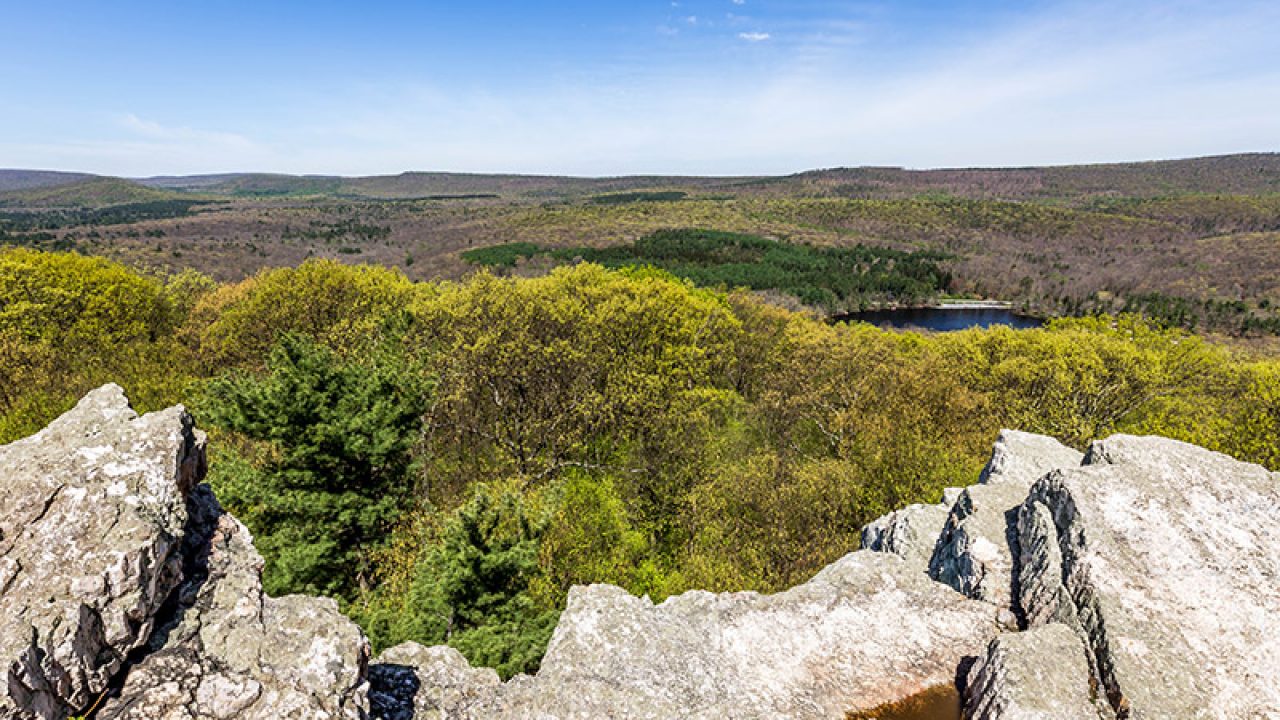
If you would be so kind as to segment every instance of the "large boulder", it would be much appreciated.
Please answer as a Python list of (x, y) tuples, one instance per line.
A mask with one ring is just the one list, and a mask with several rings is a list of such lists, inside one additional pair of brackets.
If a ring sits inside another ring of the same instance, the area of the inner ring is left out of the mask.
[(189, 582), (183, 586), (171, 623), (144, 658), (129, 669), (120, 692), (105, 703), (95, 717), (101, 720), (308, 720), (313, 718), (359, 720), (367, 716), (365, 674), (370, 646), (359, 628), (341, 613), (333, 599), (298, 596), (267, 598), (261, 584), (262, 561), (245, 526), (219, 508), (206, 485), (200, 488), (195, 501), (202, 531), (195, 534)]
[(892, 554), (860, 551), (835, 562), (806, 583), (779, 594), (689, 592), (656, 605), (616, 587), (601, 585), (574, 588), (537, 676), (518, 676), (500, 687), (481, 688), (481, 699), (453, 717), (563, 720), (597, 718), (836, 718), (953, 683), (961, 659), (979, 653), (996, 631), (995, 614), (990, 605), (968, 600)]
[(1108, 709), (1096, 707), (1090, 698), (1090, 668), (1085, 645), (1075, 633), (1065, 625), (1054, 623), (1022, 633), (1004, 634), (991, 641), (986, 653), (969, 671), (966, 684), (964, 710), (968, 720), (1099, 720)]
[(950, 510), (929, 562), (930, 576), (973, 598), (993, 603), (1004, 610), (1005, 625), (1016, 625), (1014, 554), (1017, 548), (1017, 516), (1029, 488), (1040, 477), (1055, 469), (1080, 466), (1083, 455), (1049, 437), (1003, 429), (978, 484), (964, 489)]
[(1031, 627), (1062, 621), (1088, 642), (1092, 676), (1118, 716), (1133, 718), (1280, 718), (1280, 508), (1280, 476), (1220, 454), (1162, 438), (1115, 436), (1090, 448), (1084, 468), (1056, 471), (1036, 482), (1019, 514), (1019, 596)]
[(87, 395), (77, 406), (34, 436), (0, 448), (0, 491), (6, 501), (0, 519), (0, 654), (6, 675), (0, 698), (0, 719), (60, 720), (94, 710), (93, 718), (299, 720), (365, 718), (368, 642), (331, 600), (299, 597), (266, 598), (261, 583), (262, 562), (245, 527), (220, 509), (207, 486), (199, 485), (205, 472), (204, 439), (181, 406), (138, 417), (118, 386), (108, 385)]
[(979, 477), (979, 484), (990, 485), (1008, 484), (1027, 487), (1053, 469), (1078, 466), (1083, 458), (1082, 453), (1064, 445), (1052, 437), (1008, 429), (1004, 429), (999, 433), (990, 458)]
[(128, 656), (145, 645), (155, 627), (155, 616), (182, 578), (180, 549), (188, 520), (187, 495), (204, 473), (204, 439), (181, 406), (138, 418), (118, 386), (108, 385), (87, 395), (75, 407), (35, 435), (0, 448), (0, 491), (5, 507), (0, 516), (0, 657), (7, 679), (0, 691), (0, 718), (38, 718), (60, 720), (91, 705), (125, 663)]

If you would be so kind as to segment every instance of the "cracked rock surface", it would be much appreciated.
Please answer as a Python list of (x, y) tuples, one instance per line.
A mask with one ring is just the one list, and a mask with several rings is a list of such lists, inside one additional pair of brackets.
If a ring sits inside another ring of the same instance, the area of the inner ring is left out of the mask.
[(1080, 638), (1068, 626), (1054, 623), (1022, 633), (1002, 634), (991, 642), (986, 653), (968, 673), (966, 693), (969, 720), (1098, 720), (1107, 708), (1099, 708), (1090, 700), (1090, 670), (1086, 647)]
[(1036, 482), (1019, 514), (1020, 600), (1031, 627), (1061, 621), (1087, 640), (1092, 676), (1120, 718), (1278, 718), (1280, 709), (1280, 476), (1262, 468), (1174, 440), (1119, 435), (1092, 445), (1082, 469), (1057, 471)]
[[(954, 681), (957, 666), (965, 656), (978, 654), (997, 630), (992, 606), (966, 599), (893, 554), (859, 550), (830, 565), (808, 582), (779, 594), (689, 592), (656, 605), (613, 586), (574, 587), (537, 676), (518, 676), (500, 687), (487, 678), (475, 701), (455, 709), (450, 718), (569, 719), (605, 718), (842, 718), (846, 712), (867, 709)], [(422, 672), (423, 689), (432, 687), (432, 678)]]
[(1005, 624), (1016, 624), (1014, 555), (1016, 551), (1017, 515), (1030, 487), (1037, 479), (1053, 470), (1078, 466), (1084, 455), (1049, 437), (1004, 429), (994, 446), (992, 455), (977, 484), (964, 489), (950, 510), (929, 562), (930, 576), (973, 598), (993, 603), (1006, 611)]
[(927, 572), (930, 559), (934, 552), (939, 535), (947, 521), (951, 504), (945, 503), (934, 505), (915, 504), (889, 513), (864, 526), (861, 531), (862, 549), (896, 554), (921, 571)]
[(103, 696), (93, 718), (331, 720), (365, 718), (368, 644), (360, 630), (339, 612), (333, 600), (301, 597), (266, 598), (261, 583), (262, 560), (243, 525), (223, 512), (204, 485), (204, 439), (181, 406), (138, 417), (118, 386), (109, 385), (90, 393), (74, 408), (36, 435), (0, 448), (0, 493), (5, 499), (0, 519), (0, 656), (6, 676), (0, 691), (0, 717), (4, 720), (61, 720), (85, 711)]
[(369, 695), (374, 720), (446, 720), (453, 718), (467, 717), (478, 704), (497, 690), (500, 683), (498, 674), (492, 669), (471, 667), (465, 658), (455, 649), (445, 646), (425, 647), (413, 641), (384, 650), (370, 668), (370, 680), (374, 688)]
[(147, 642), (158, 610), (181, 579), (180, 548), (187, 520), (186, 495), (204, 474), (204, 439), (181, 406), (138, 418), (118, 386), (108, 385), (85, 396), (76, 407), (35, 435), (0, 448), (0, 495), (5, 501), (0, 518), (0, 657), (6, 677), (0, 692), (0, 718), (36, 718), (60, 720), (90, 705), (124, 664), (127, 655)]
[(104, 720), (301, 720), (314, 718), (359, 720), (367, 715), (365, 672), (370, 648), (359, 628), (341, 613), (332, 599), (295, 596), (268, 598), (261, 587), (262, 557), (254, 550), (248, 530), (229, 514), (223, 514), (205, 485), (192, 500), (205, 529), (201, 564), (184, 587), (174, 624), (153, 645), (153, 651), (129, 671), (119, 695), (109, 700), (94, 717)]

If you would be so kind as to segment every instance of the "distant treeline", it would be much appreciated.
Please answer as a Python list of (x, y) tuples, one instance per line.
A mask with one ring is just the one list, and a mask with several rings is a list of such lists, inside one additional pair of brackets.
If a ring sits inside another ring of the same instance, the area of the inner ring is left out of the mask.
[(548, 249), (527, 242), (511, 243), (463, 252), (462, 257), (470, 263), (492, 267), (513, 267), (521, 260), (544, 255), (561, 262), (578, 261), (597, 263), (606, 267), (654, 266), (703, 286), (773, 290), (792, 295), (804, 303), (830, 311), (860, 308), (872, 303), (888, 301), (912, 303), (928, 300), (948, 289), (952, 276), (940, 265), (948, 256), (932, 251), (909, 252), (859, 245), (852, 247), (817, 247), (746, 234), (696, 229), (658, 231), (629, 245), (601, 248), (579, 247)]
[(281, 239), (297, 239), (333, 241), (343, 239), (372, 242), (386, 239), (391, 233), (390, 227), (365, 223), (355, 219), (348, 219), (335, 222), (312, 221), (307, 227), (296, 228), (287, 225), (281, 234)]
[(217, 203), (218, 201), (175, 199), (123, 204), (102, 208), (85, 208), (30, 211), (0, 211), (0, 231), (15, 232), (27, 232), (90, 225), (111, 225), (132, 223), (147, 220), (162, 219), (189, 216), (194, 208)]
[(593, 196), (590, 200), (593, 204), (609, 205), (623, 204), (637, 202), (671, 202), (683, 200), (687, 197), (687, 193), (682, 191), (636, 191), (634, 192), (612, 193)]

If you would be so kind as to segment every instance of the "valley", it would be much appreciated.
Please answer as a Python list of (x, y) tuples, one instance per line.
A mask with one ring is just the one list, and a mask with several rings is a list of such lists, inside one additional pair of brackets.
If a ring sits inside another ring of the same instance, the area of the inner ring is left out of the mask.
[[(486, 265), (506, 274), (539, 275), (555, 264), (612, 253), (667, 232), (733, 233), (822, 253), (861, 247), (937, 258), (946, 276), (925, 294), (1010, 300), (1025, 312), (1042, 316), (1137, 312), (1166, 324), (1239, 336), (1271, 336), (1280, 331), (1280, 155), (1256, 154), (1149, 163), (1045, 168), (910, 171), (885, 167), (821, 170), (780, 177), (705, 178), (673, 177), (576, 178), (428, 173), (359, 178), (239, 174), (134, 180), (0, 170), (0, 243), (101, 255), (158, 277), (192, 268), (223, 282), (241, 280), (269, 267), (296, 265), (312, 257), (396, 267), (415, 280), (461, 278)], [(744, 281), (741, 273), (704, 272), (694, 281), (743, 285), (777, 295), (786, 306), (806, 305), (824, 311), (859, 309), (823, 293), (802, 296)], [(918, 290), (860, 296), (860, 305), (920, 301)], [(500, 249), (518, 249), (509, 260)], [(521, 256), (519, 247), (540, 249)]]

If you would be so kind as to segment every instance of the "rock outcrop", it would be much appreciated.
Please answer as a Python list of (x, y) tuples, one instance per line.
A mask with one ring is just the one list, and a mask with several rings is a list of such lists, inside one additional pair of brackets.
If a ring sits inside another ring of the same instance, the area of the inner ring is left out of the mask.
[(7, 500), (0, 521), (0, 654), (7, 680), (0, 697), (0, 719), (61, 720), (94, 708), (94, 719), (365, 718), (365, 678), (368, 644), (360, 630), (339, 613), (334, 601), (309, 598), (265, 598), (260, 581), (262, 562), (245, 527), (220, 509), (206, 486), (198, 486), (204, 475), (204, 439), (181, 407), (137, 417), (118, 386), (106, 386), (87, 395), (75, 408), (32, 437), (0, 448), (0, 491)]
[(860, 550), (840, 559), (806, 583), (779, 594), (688, 592), (657, 605), (610, 586), (575, 587), (536, 677), (517, 677), (461, 717), (480, 718), (721, 718), (832, 718), (908, 696), (937, 685), (952, 683), (962, 658), (978, 653), (996, 630), (994, 612), (985, 604), (971, 601), (932, 580), (895, 555)]
[(194, 502), (208, 532), (197, 546), (197, 566), (180, 592), (173, 625), (154, 641), (151, 652), (129, 670), (118, 696), (107, 701), (95, 717), (104, 720), (275, 720), (319, 718), (357, 720), (365, 717), (365, 671), (369, 653), (368, 643), (359, 628), (340, 613), (333, 599), (297, 596), (266, 598), (261, 584), (262, 558), (253, 547), (249, 531), (238, 521), (222, 511), (204, 486)]
[(1060, 621), (1088, 640), (1092, 676), (1118, 716), (1132, 718), (1280, 718), (1280, 517), (1280, 476), (1214, 452), (1166, 439), (1116, 436), (1091, 446), (1082, 469), (1056, 471), (1036, 482), (1019, 514), (1020, 600), (1031, 627)]
[(1000, 434), (978, 484), (964, 489), (950, 510), (929, 562), (930, 576), (973, 598), (990, 602), (1005, 610), (1004, 623), (1010, 626), (1016, 625), (1014, 554), (1017, 550), (1017, 516), (1028, 490), (1037, 479), (1055, 469), (1078, 466), (1083, 458), (1082, 454), (1048, 437), (1004, 429)]
[(0, 448), (0, 497), (5, 498), (0, 520), (0, 656), (7, 679), (0, 697), (0, 718), (62, 719), (91, 705), (125, 663), (129, 654), (145, 645), (155, 627), (155, 616), (182, 578), (180, 549), (188, 519), (186, 496), (204, 474), (203, 436), (194, 431), (191, 419), (180, 407), (138, 418), (118, 386), (110, 385), (88, 394), (75, 408), (35, 435)]
[(377, 720), (645, 718), (839, 718), (942, 692), (975, 720), (1199, 718), (1280, 718), (1280, 475), (1169, 439), (1117, 436), (1094, 444), (1084, 457), (1048, 438), (1004, 431), (978, 485), (945, 494), (943, 504), (914, 506), (889, 515), (864, 529), (866, 549), (847, 555), (801, 585), (778, 594), (689, 592), (658, 604), (606, 585), (574, 588), (538, 674), (501, 682), (492, 670), (471, 668), (454, 649), (407, 644), (388, 650), (370, 667), (368, 641), (330, 599), (265, 596), (260, 558), (245, 527), (219, 507), (203, 479), (205, 441), (181, 407), (138, 417), (116, 386), (103, 387), (33, 437), (0, 448), (0, 654), (6, 677), (0, 692), (0, 720), (61, 720), (93, 708), (93, 720)]
[(948, 518), (951, 504), (945, 502), (937, 505), (914, 504), (881, 517), (864, 526), (861, 531), (861, 545), (863, 549), (878, 552), (890, 553), (900, 556), (912, 566), (926, 573), (938, 539)]
[(379, 655), (369, 672), (371, 684), (370, 701), (373, 716), (382, 720), (444, 720), (473, 716), (479, 704), (490, 699), (501, 683), (494, 669), (473, 668), (457, 650), (446, 646), (425, 647), (417, 643), (409, 642), (388, 649)]

